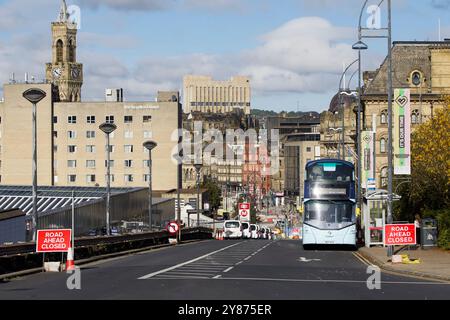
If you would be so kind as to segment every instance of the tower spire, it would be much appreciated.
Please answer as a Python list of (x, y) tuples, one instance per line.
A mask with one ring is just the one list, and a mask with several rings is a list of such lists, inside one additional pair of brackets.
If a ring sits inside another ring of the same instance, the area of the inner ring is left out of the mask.
[(65, 0), (62, 0), (62, 3), (59, 17), (59, 21), (62, 22), (68, 22), (70, 16), (67, 9), (67, 5)]

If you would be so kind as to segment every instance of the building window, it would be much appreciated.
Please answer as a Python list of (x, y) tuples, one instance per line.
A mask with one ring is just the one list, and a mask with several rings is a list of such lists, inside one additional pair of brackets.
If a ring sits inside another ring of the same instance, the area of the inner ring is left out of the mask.
[(108, 116), (106, 116), (106, 123), (110, 124), (114, 124), (114, 116), (112, 115)]
[(125, 160), (124, 163), (125, 167), (130, 168), (132, 167), (132, 162), (134, 161), (130, 160)]
[(133, 119), (133, 116), (124, 116), (124, 123), (132, 123)]
[(125, 175), (124, 174), (125, 182), (133, 182), (133, 175), (129, 174)]
[(61, 63), (63, 60), (63, 41), (60, 39), (59, 39), (56, 44), (56, 61), (57, 63)]
[(77, 164), (77, 161), (75, 160), (68, 160), (67, 164), (68, 168), (76, 168)]
[(76, 131), (68, 131), (68, 138), (71, 139), (75, 139), (76, 137)]
[(96, 151), (95, 145), (87, 145), (86, 148), (86, 152), (89, 153), (95, 153)]
[(95, 160), (86, 160), (86, 168), (95, 168)]
[(381, 113), (381, 124), (387, 124), (388, 122), (388, 110), (383, 110)]
[(89, 139), (95, 138), (95, 131), (87, 131), (86, 133), (86, 137)]
[(58, 132), (57, 131), (53, 131), (53, 137), (56, 138), (58, 137)]
[(94, 116), (87, 116), (87, 123), (90, 124), (95, 124), (96, 122), (96, 117)]
[[(110, 162), (110, 168), (113, 168), (114, 166), (114, 160), (110, 160), (109, 164)], [(107, 167), (108, 163), (107, 159), (106, 161), (105, 159), (105, 167)]]
[(75, 145), (69, 145), (68, 148), (68, 152), (71, 153), (75, 153), (77, 148)]
[(381, 138), (380, 143), (380, 152), (382, 153), (386, 153), (386, 140), (385, 138)]
[(311, 147), (307, 147), (306, 150), (306, 152), (311, 152), (312, 151)]
[(133, 137), (133, 131), (125, 131), (124, 133), (124, 137), (127, 139), (132, 139)]
[(143, 118), (143, 122), (146, 123), (151, 122), (152, 118), (152, 116), (148, 115), (144, 115)]
[(413, 110), (411, 114), (411, 123), (414, 124), (419, 124), (420, 122), (420, 114), (419, 110), (415, 109), (417, 110)]
[[(109, 152), (112, 153), (114, 152), (115, 148), (115, 146), (113, 145), (109, 145)], [(106, 144), (105, 148), (105, 152), (108, 152), (108, 147)]]
[(71, 124), (76, 124), (76, 121), (77, 117), (75, 116), (68, 116), (68, 123)]
[(89, 183), (95, 183), (96, 179), (96, 176), (94, 175), (87, 175), (86, 178), (86, 182)]
[(144, 174), (143, 177), (143, 181), (145, 182), (149, 182), (150, 178), (150, 175), (148, 174)]
[(144, 168), (149, 168), (150, 164), (150, 160), (144, 160), (143, 163)]
[[(114, 174), (110, 174), (110, 181), (112, 184), (115, 180)], [(105, 175), (105, 181), (108, 181), (108, 175)]]
[(71, 183), (75, 183), (76, 181), (76, 175), (68, 175), (68, 182)]
[(127, 153), (133, 153), (133, 145), (125, 145), (124, 148), (124, 152)]
[(382, 167), (381, 174), (381, 188), (383, 188), (387, 187), (388, 183), (388, 169), (389, 168), (385, 167), (383, 169)]
[(152, 139), (153, 136), (151, 131), (144, 131), (144, 138), (147, 139)]
[(53, 123), (56, 124), (57, 124), (58, 120), (58, 118), (59, 117), (55, 116), (53, 118)]

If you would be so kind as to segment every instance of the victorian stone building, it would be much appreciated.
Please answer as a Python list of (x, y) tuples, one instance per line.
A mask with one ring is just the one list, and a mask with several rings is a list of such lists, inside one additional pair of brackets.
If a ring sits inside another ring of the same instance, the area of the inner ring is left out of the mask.
[[(422, 123), (430, 120), (437, 109), (446, 107), (445, 100), (446, 96), (450, 94), (450, 41), (436, 42), (417, 42), (394, 42), (392, 53), (393, 77), (393, 88), (411, 88), (411, 117), (412, 131)], [(376, 182), (378, 188), (387, 188), (388, 169), (388, 114), (387, 83), (388, 71), (387, 60), (385, 60), (379, 69), (373, 72), (364, 72), (364, 93), (362, 97), (364, 106), (362, 124), (365, 130), (376, 130)]]

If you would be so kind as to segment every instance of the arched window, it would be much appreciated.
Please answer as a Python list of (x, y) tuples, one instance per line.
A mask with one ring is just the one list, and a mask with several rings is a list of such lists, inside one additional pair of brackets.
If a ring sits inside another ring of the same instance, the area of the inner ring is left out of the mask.
[(63, 61), (63, 42), (62, 40), (58, 40), (56, 44), (56, 62), (59, 63)]
[(420, 114), (419, 110), (415, 109), (417, 110), (413, 110), (411, 114), (411, 123), (414, 124), (419, 124), (420, 122)]
[(388, 109), (387, 111), (386, 109), (382, 111), (381, 114), (381, 124), (387, 124), (388, 122)]
[(381, 174), (381, 186), (382, 188), (387, 187), (388, 183), (388, 169), (389, 168), (385, 167), (383, 169), (382, 167)]
[(70, 62), (75, 62), (75, 49), (73, 44), (73, 40), (70, 40), (69, 43), (68, 54), (69, 52), (69, 58), (68, 58)]
[(380, 143), (380, 152), (382, 153), (386, 153), (386, 140), (385, 138), (381, 138)]

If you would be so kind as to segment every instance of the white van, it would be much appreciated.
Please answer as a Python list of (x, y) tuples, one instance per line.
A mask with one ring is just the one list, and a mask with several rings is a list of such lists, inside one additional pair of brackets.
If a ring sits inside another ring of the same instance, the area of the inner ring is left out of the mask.
[(258, 239), (259, 227), (258, 225), (252, 224), (250, 226), (251, 235), (251, 239)]
[(241, 228), (244, 240), (245, 239), (249, 239), (251, 238), (250, 223), (248, 222), (241, 222)]
[(240, 221), (236, 220), (228, 220), (224, 222), (224, 239), (238, 239), (242, 238), (241, 223)]

